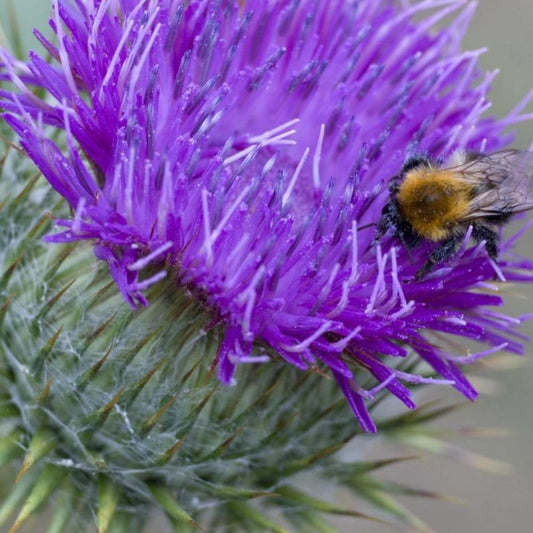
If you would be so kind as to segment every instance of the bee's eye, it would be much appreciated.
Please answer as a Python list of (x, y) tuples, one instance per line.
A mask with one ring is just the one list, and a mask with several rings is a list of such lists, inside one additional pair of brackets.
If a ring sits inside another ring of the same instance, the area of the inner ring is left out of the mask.
[(382, 215), (386, 215), (392, 212), (393, 207), (391, 202), (389, 202), (385, 204), (382, 210)]

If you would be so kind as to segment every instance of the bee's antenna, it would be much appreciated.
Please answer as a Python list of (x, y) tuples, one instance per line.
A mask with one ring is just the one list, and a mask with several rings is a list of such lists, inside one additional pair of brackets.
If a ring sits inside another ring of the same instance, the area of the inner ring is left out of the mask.
[(377, 223), (371, 223), (361, 226), (357, 226), (357, 231), (358, 231), (369, 228), (370, 227), (376, 227), (377, 225)]

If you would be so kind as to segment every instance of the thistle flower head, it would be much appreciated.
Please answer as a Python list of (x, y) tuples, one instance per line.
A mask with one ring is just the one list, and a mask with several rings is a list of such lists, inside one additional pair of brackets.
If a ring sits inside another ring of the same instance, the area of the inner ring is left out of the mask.
[[(54, 242), (90, 240), (97, 258), (105, 261), (124, 298), (134, 307), (147, 304), (146, 289), (170, 275), (177, 291), (189, 291), (224, 329), (217, 357), (219, 378), (226, 384), (239, 379), (239, 363), (266, 362), (275, 356), (302, 370), (319, 365), (334, 377), (364, 430), (376, 430), (365, 403), (384, 387), (412, 409), (409, 383), (437, 382), (452, 385), (471, 400), (477, 394), (458, 367), (494, 350), (522, 351), (510, 328), (517, 322), (488, 308), (502, 303), (500, 296), (482, 291), (496, 275), (508, 279), (530, 279), (516, 268), (532, 268), (530, 262), (509, 259), (510, 240), (503, 244), (503, 258), (497, 266), (480, 246), (464, 245), (451, 261), (416, 283), (412, 277), (428, 255), (428, 244), (410, 254), (389, 236), (373, 246), (374, 229), (389, 195), (387, 185), (409, 155), (422, 152), (441, 158), (458, 148), (491, 152), (508, 142), (503, 130), (520, 117), (525, 101), (503, 121), (486, 118), (488, 88), (494, 74), (481, 74), (477, 66), (478, 52), (460, 52), (460, 42), (474, 5), (460, 0), (427, 0), (422, 2), (278, 1), (81, 1), (56, 0), (51, 22), (57, 45), (35, 32), (53, 64), (34, 51), (24, 64), (2, 52), (3, 77), (11, 80), (15, 89), (0, 92), (5, 119), (19, 135), (23, 147), (55, 189), (72, 206), (73, 216), (56, 221), (64, 230), (46, 238)], [(459, 336), (489, 345), (481, 353), (464, 357), (454, 356), (433, 340), (439, 334)], [(397, 370), (395, 363), (413, 350), (439, 377), (427, 377)], [(67, 151), (50, 139), (48, 126), (64, 130)], [(354, 369), (364, 368), (375, 382), (365, 390)], [(32, 88), (44, 88), (50, 97), (38, 99)], [(446, 17), (446, 29), (433, 29)]]

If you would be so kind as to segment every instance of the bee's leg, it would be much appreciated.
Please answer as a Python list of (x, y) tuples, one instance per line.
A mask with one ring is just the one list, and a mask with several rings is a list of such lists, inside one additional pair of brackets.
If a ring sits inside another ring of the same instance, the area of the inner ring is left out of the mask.
[(498, 243), (499, 237), (497, 233), (487, 225), (474, 225), (473, 227), (472, 236), (476, 242), (485, 241), (485, 246), (489, 256), (493, 259), (496, 259), (498, 252)]
[(374, 244), (378, 242), (387, 232), (390, 228), (394, 228), (396, 232), (397, 221), (399, 217), (398, 212), (396, 205), (393, 201), (389, 201), (384, 207), (382, 211), (381, 217), (376, 225), (377, 231), (373, 241)]
[(417, 272), (414, 279), (419, 280), (432, 270), (435, 266), (449, 258), (455, 252), (457, 245), (457, 240), (455, 237), (445, 241), (442, 245), (432, 251), (428, 258), (421, 268)]
[(376, 231), (373, 239), (366, 250), (374, 247), (378, 244), (383, 236), (392, 228), (397, 235), (397, 223), (399, 216), (395, 202), (389, 201), (384, 207), (379, 221), (375, 223)]

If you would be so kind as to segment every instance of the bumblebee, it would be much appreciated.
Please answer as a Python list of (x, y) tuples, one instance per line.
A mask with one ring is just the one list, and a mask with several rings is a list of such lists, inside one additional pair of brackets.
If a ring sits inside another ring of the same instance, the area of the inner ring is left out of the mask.
[(506, 150), (490, 154), (456, 151), (444, 164), (418, 155), (408, 159), (399, 173), (390, 183), (390, 199), (383, 209), (376, 239), (381, 238), (391, 227), (396, 236), (409, 251), (426, 240), (437, 244), (415, 276), (416, 280), (422, 278), (438, 264), (446, 260), (455, 252), (471, 225), (473, 238), (477, 243), (484, 241), (488, 255), (495, 260), (498, 253), (498, 227), (507, 222), (512, 215), (533, 209), (533, 152), (514, 150)]

